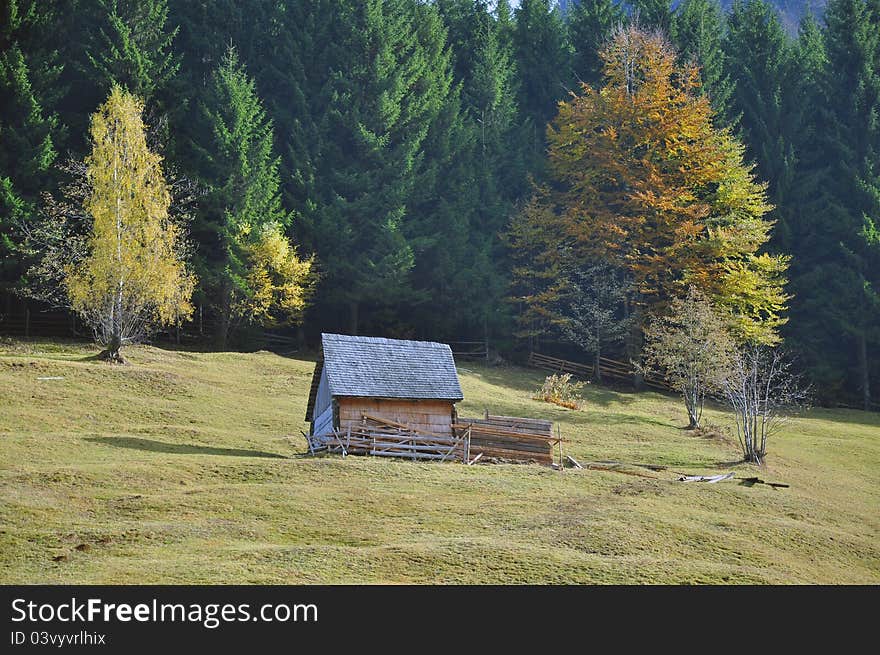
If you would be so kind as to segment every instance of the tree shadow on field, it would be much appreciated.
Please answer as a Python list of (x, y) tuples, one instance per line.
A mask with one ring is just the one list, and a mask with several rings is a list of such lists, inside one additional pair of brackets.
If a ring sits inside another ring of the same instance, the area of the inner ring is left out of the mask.
[(90, 442), (143, 451), (176, 454), (214, 455), (241, 457), (279, 458), (286, 459), (283, 455), (264, 451), (203, 446), (188, 444), (175, 444), (135, 437), (89, 437), (85, 440)]

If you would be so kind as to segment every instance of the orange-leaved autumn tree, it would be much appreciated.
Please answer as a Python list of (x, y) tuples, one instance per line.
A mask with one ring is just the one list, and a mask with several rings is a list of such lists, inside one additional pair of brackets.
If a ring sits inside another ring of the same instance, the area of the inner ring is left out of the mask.
[(672, 298), (682, 296), (691, 284), (734, 315), (740, 339), (766, 343), (775, 341), (787, 298), (783, 288), (788, 258), (760, 252), (774, 224), (764, 217), (771, 208), (766, 199), (766, 185), (756, 181), (743, 156), (744, 148), (727, 129), (715, 127), (708, 97), (699, 94), (700, 78), (697, 66), (677, 64), (676, 53), (663, 36), (632, 25), (618, 29), (600, 53), (604, 66), (604, 85), (598, 90), (582, 84), (581, 92), (560, 103), (558, 115), (548, 129), (549, 182), (537, 188), (533, 198), (513, 220), (509, 237), (517, 264), (514, 270), (517, 297), (528, 306), (525, 321), (552, 316), (555, 301), (563, 291), (553, 275), (541, 275), (574, 262), (604, 262), (625, 270), (632, 281), (630, 309), (642, 315), (637, 328), (652, 314), (662, 312)]

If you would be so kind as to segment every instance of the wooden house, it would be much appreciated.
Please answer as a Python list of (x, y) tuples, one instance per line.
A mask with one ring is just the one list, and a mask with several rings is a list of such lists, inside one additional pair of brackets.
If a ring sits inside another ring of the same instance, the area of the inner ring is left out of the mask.
[(305, 419), (311, 422), (311, 435), (323, 434), (335, 429), (343, 430), (362, 421), (364, 414), (406, 425), (414, 429), (436, 434), (453, 435), (452, 425), (455, 421), (455, 404), (463, 398), (450, 346), (439, 343), (332, 334), (322, 334), (322, 351), (315, 367)]

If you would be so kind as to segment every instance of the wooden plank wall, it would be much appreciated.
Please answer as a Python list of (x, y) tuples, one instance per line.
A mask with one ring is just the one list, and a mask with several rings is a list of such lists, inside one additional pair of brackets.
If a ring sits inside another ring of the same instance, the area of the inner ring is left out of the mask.
[(323, 367), (318, 388), (316, 394), (315, 403), (313, 413), (315, 417), (322, 415), (332, 404), (332, 400), (329, 389), (326, 367)]
[(317, 416), (313, 424), (312, 431), (315, 434), (321, 434), (332, 430), (333, 409), (332, 406), (328, 406), (322, 413)]
[(452, 401), (357, 398), (337, 397), (340, 429), (344, 431), (349, 425), (359, 425), (364, 414), (375, 416), (406, 425), (414, 429), (437, 434), (452, 435), (452, 423), (453, 405)]

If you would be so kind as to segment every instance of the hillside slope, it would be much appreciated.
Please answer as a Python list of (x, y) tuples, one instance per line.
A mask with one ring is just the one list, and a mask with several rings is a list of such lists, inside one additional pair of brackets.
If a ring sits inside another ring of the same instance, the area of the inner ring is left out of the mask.
[[(578, 583), (879, 583), (880, 573), (880, 417), (857, 412), (816, 411), (795, 421), (772, 445), (767, 469), (729, 463), (738, 457), (735, 445), (717, 437), (698, 437), (680, 429), (685, 417), (676, 399), (656, 394), (627, 394), (591, 388), (583, 411), (564, 410), (530, 399), (543, 375), (535, 371), (462, 364), (460, 374), (466, 399), (460, 411), (472, 415), (483, 411), (550, 418), (561, 423), (567, 452), (583, 461), (608, 459), (668, 464), (670, 472), (628, 469), (631, 474), (593, 470), (559, 472), (533, 465), (477, 465), (418, 463), (361, 457), (303, 457), (303, 416), (313, 361), (261, 352), (252, 354), (177, 352), (148, 347), (130, 349), (131, 366), (112, 366), (87, 359), (95, 351), (84, 345), (0, 342), (0, 583), (307, 583), (311, 582)], [(715, 485), (678, 483), (677, 473), (709, 473), (723, 470), (790, 483), (789, 490), (727, 482)], [(725, 415), (710, 411), (709, 421), (721, 424)]]

